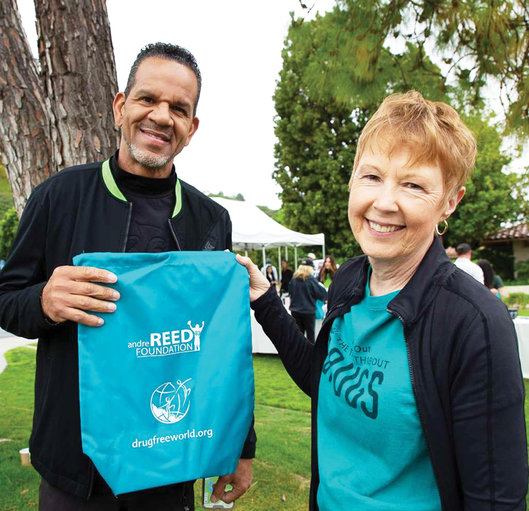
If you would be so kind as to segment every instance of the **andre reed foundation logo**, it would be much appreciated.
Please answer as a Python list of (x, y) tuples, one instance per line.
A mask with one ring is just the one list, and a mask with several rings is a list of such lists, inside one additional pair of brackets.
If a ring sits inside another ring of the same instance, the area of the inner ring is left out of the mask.
[(150, 401), (150, 408), (153, 415), (159, 422), (166, 424), (173, 424), (178, 422), (184, 418), (189, 411), (190, 403), (189, 396), (191, 392), (190, 384), (191, 378), (184, 381), (176, 380), (176, 386), (169, 382), (164, 383), (157, 387), (152, 394)]
[(134, 350), (137, 358), (153, 357), (174, 355), (183, 353), (196, 352), (200, 351), (201, 339), (201, 334), (205, 324), (203, 320), (201, 324), (197, 323), (194, 326), (189, 320), (187, 324), (190, 328), (185, 328), (161, 332), (152, 332), (148, 334), (148, 340), (141, 339), (137, 341), (128, 342), (128, 348)]

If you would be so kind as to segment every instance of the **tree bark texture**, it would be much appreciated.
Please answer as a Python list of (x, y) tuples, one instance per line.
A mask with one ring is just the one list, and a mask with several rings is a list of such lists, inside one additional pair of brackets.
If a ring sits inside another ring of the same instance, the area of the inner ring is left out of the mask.
[(112, 112), (112, 101), (117, 88), (114, 56), (105, 0), (35, 0), (39, 54), (39, 63), (34, 60), (23, 29), (15, 0), (0, 0), (0, 150), (12, 188), (16, 209), (20, 216), (31, 190), (46, 178), (67, 166), (100, 160), (109, 156), (119, 145), (119, 133), (115, 127)]
[(59, 134), (56, 158), (59, 168), (106, 158), (118, 147), (118, 132), (114, 127), (112, 103), (117, 87), (114, 55), (105, 0), (35, 0), (39, 54), (44, 92), (50, 100), (55, 116), (54, 128)]
[(0, 6), (0, 149), (11, 186), (16, 209), (19, 216), (32, 189), (55, 170), (54, 146), (56, 138), (52, 132), (50, 125), (53, 114), (50, 103), (42, 93), (38, 75), (37, 65), (32, 56), (19, 16), (16, 0), (1, 0)]

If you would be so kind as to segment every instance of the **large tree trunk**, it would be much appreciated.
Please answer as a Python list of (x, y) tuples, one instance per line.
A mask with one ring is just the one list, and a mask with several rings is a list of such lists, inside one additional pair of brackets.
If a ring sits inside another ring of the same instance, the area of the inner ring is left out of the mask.
[(21, 22), (15, 0), (0, 0), (0, 148), (12, 189), (16, 208), (19, 216), (32, 189), (43, 180), (66, 166), (104, 159), (114, 151), (120, 139), (112, 118), (112, 100), (117, 88), (114, 57), (105, 0), (35, 0), (40, 65), (33, 59)]
[(112, 101), (117, 90), (114, 55), (105, 0), (35, 0), (39, 51), (44, 89), (51, 102), (55, 115), (54, 127), (58, 133), (59, 144), (56, 159), (60, 168), (76, 164), (100, 160), (107, 157), (118, 147), (118, 132), (114, 127)]
[(16, 0), (1, 0), (0, 6), (0, 150), (12, 189), (15, 205), (19, 216), (32, 189), (55, 171), (54, 140), (50, 126), (50, 121), (53, 117), (52, 110), (49, 102), (42, 93), (38, 76), (37, 65), (32, 56), (17, 10)]

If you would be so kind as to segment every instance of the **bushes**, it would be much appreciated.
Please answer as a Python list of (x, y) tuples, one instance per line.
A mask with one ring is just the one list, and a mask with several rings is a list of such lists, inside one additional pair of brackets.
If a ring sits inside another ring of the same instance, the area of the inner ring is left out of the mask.
[(14, 207), (14, 204), (12, 196), (7, 194), (1, 193), (0, 194), (0, 221), (4, 216), (7, 212), (10, 209)]
[(5, 214), (0, 222), (0, 259), (6, 260), (18, 229), (18, 225), (19, 223), (17, 214), (15, 208), (11, 207)]
[(16, 233), (18, 228), (18, 218), (14, 208), (14, 203), (10, 185), (3, 165), (0, 161), (0, 259), (6, 260)]
[(503, 299), (504, 303), (509, 307), (518, 306), (521, 308), (526, 308), (529, 303), (529, 295), (522, 292), (513, 292)]
[(516, 262), (515, 267), (517, 280), (525, 280), (529, 279), (529, 260), (524, 260), (526, 261), (520, 261)]

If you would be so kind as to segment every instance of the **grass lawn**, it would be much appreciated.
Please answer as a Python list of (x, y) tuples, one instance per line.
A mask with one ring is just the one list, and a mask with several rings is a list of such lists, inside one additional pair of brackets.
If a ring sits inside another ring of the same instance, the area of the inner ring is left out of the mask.
[[(236, 505), (236, 509), (247, 511), (283, 510), (288, 511), (306, 511), (308, 507), (308, 494), (310, 474), (310, 401), (291, 381), (277, 358), (263, 355), (254, 357), (254, 365), (256, 380), (256, 403), (255, 414), (258, 439), (258, 456), (254, 463), (254, 478), (252, 486)], [(0, 511), (24, 511), (38, 508), (38, 493), (39, 475), (30, 467), (21, 467), (18, 450), (27, 446), (31, 428), (35, 363), (35, 350), (20, 348), (7, 353), (8, 368), (0, 375)], [(201, 491), (201, 484), (196, 484), (197, 508)]]
[[(255, 411), (258, 446), (257, 458), (254, 463), (254, 478), (252, 486), (236, 504), (236, 509), (243, 511), (306, 511), (308, 507), (308, 495), (310, 472), (310, 401), (290, 380), (277, 357), (258, 355), (254, 357), (256, 383), (256, 406)], [(35, 350), (20, 348), (7, 353), (8, 367), (0, 376), (0, 511), (24, 511), (38, 508), (38, 491), (39, 477), (31, 467), (21, 467), (18, 450), (27, 446), (31, 427), (33, 400), (33, 384), (35, 364)], [(196, 484), (197, 510), (202, 508), (198, 505), (201, 485)], [(529, 400), (525, 402), (526, 421), (529, 419)], [(529, 380), (524, 380), (526, 392), (529, 392)]]

